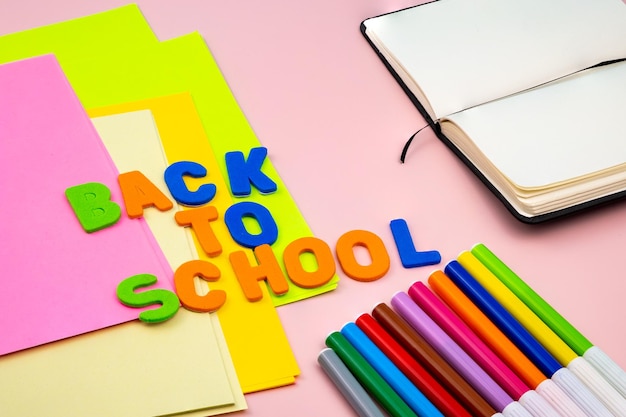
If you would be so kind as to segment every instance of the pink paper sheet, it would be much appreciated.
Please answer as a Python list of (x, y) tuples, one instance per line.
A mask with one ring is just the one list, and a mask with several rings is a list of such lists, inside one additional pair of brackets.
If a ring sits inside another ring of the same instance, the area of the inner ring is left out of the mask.
[[(0, 65), (0, 176), (1, 180), (0, 231), (2, 273), (0, 277), (0, 354), (5, 354), (137, 319), (139, 310), (123, 306), (114, 295), (118, 283), (135, 274), (146, 273), (156, 275), (159, 281), (156, 287), (172, 289), (172, 271), (143, 219), (131, 220), (126, 216), (117, 182), (118, 173), (53, 54)], [(121, 218), (114, 226), (89, 234), (83, 231), (64, 194), (66, 188), (89, 182), (100, 182), (111, 189), (111, 199), (122, 206)]]

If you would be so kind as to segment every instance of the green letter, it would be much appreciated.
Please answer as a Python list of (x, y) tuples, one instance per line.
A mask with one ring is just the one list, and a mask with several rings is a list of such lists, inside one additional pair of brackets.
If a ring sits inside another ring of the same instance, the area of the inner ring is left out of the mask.
[(94, 182), (79, 185), (66, 189), (65, 194), (75, 214), (84, 230), (89, 233), (108, 227), (116, 223), (120, 218), (121, 214), (121, 210), (118, 204), (110, 200), (111, 192), (104, 184)]
[(150, 286), (156, 283), (157, 279), (154, 275), (148, 274), (139, 274), (130, 277), (121, 282), (117, 288), (117, 298), (124, 304), (128, 306), (137, 308), (149, 306), (155, 304), (161, 304), (160, 308), (144, 311), (139, 314), (139, 320), (149, 323), (156, 323), (168, 320), (176, 314), (180, 305), (179, 300), (176, 294), (170, 291), (163, 289), (154, 289), (138, 293), (134, 292), (135, 289)]

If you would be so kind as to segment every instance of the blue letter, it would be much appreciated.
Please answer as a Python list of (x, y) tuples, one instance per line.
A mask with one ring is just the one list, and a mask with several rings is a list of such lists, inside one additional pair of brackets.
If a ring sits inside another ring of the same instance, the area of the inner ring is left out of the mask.
[(260, 170), (267, 155), (267, 149), (264, 147), (251, 148), (247, 162), (243, 154), (239, 151), (229, 152), (225, 154), (225, 160), (231, 188), (232, 194), (239, 197), (251, 195), (251, 184), (255, 186), (262, 194), (268, 194), (277, 191), (277, 184)]
[(406, 268), (437, 264), (441, 262), (441, 254), (437, 251), (417, 252), (413, 243), (407, 223), (404, 219), (397, 219), (391, 221), (390, 225), (394, 240), (395, 241), (402, 265)]
[[(278, 234), (277, 226), (269, 210), (260, 204), (252, 202), (241, 202), (233, 205), (226, 210), (224, 217), (225, 222), (233, 239), (242, 246), (252, 248), (265, 244), (271, 245), (276, 241)], [(250, 217), (255, 219), (258, 223), (261, 230), (259, 234), (254, 235), (249, 233), (246, 229), (243, 220), (244, 217)]]
[(175, 200), (182, 205), (191, 206), (196, 206), (205, 204), (212, 200), (216, 193), (216, 186), (213, 184), (206, 184), (202, 185), (195, 191), (190, 191), (185, 184), (183, 177), (186, 175), (196, 178), (204, 177), (207, 173), (206, 168), (199, 163), (188, 161), (180, 161), (172, 164), (165, 170), (164, 179), (169, 190)]

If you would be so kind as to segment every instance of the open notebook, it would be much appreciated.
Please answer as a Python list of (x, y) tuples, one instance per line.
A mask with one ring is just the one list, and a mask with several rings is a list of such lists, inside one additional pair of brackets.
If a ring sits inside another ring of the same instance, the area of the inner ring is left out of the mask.
[(443, 142), (459, 156), (519, 220), (528, 223), (537, 223), (626, 196), (626, 126), (620, 122), (626, 102), (626, 5), (620, 0), (552, 0), (548, 2), (540, 0), (440, 0), (367, 19), (361, 23), (361, 31)]

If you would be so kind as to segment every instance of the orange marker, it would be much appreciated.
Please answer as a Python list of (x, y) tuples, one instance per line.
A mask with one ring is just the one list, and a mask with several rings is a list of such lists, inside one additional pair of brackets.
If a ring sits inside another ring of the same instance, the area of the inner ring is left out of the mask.
[(429, 276), (428, 283), (434, 292), (471, 328), (473, 332), (485, 342), (509, 367), (515, 373), (530, 387), (535, 390), (543, 397), (559, 412), (563, 415), (572, 416), (584, 416), (585, 414), (575, 402), (553, 381), (544, 375), (533, 363), (454, 283), (441, 271), (436, 271)]
[(441, 271), (436, 271), (428, 278), (428, 283), (436, 294), (445, 301), (466, 324), (499, 356), (528, 386), (534, 389), (547, 378), (498, 328), (479, 308), (475, 306), (469, 298)]

